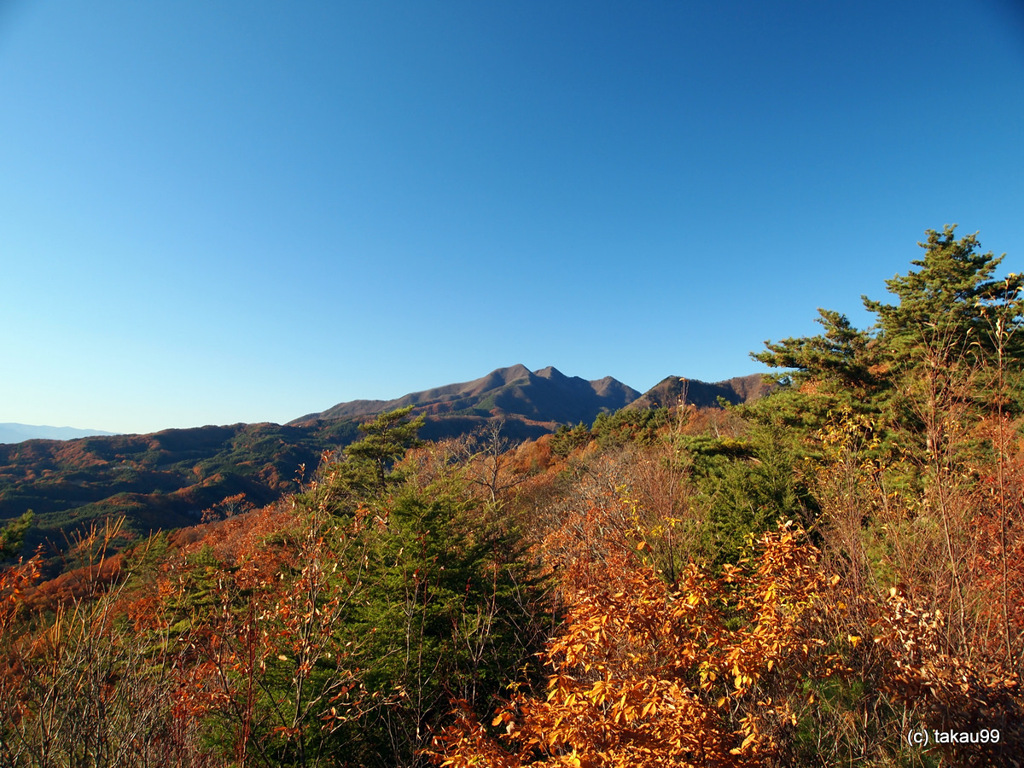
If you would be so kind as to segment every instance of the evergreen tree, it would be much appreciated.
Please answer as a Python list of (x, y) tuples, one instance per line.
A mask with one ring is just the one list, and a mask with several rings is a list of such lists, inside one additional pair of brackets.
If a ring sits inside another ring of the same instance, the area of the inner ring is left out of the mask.
[(30, 509), (18, 518), (11, 521), (0, 530), (0, 561), (16, 558), (21, 552), (25, 535), (31, 525), (35, 515)]
[(776, 343), (766, 341), (767, 352), (752, 353), (753, 358), (772, 367), (794, 369), (776, 378), (783, 384), (801, 384), (812, 380), (827, 387), (832, 391), (863, 395), (878, 388), (879, 382), (872, 370), (874, 347), (869, 333), (854, 328), (846, 316), (835, 311), (820, 309), (817, 322), (825, 328), (825, 333), (817, 336), (785, 339)]
[(993, 274), (1005, 256), (997, 257), (991, 252), (981, 253), (976, 234), (955, 239), (955, 225), (947, 225), (942, 232), (927, 230), (927, 241), (919, 244), (926, 252), (923, 259), (911, 261), (919, 269), (886, 281), (889, 292), (898, 298), (898, 303), (888, 304), (863, 297), (865, 308), (878, 315), (877, 330), (882, 349), (890, 363), (903, 361), (915, 366), (926, 361), (931, 365), (948, 367), (966, 363), (975, 365), (991, 363), (997, 342), (993, 334), (998, 324), (1016, 343), (1013, 356), (1019, 361), (1022, 340), (1016, 332), (1022, 322), (1021, 292), (1024, 276), (1012, 273), (1003, 279), (994, 279)]
[(957, 378), (999, 360), (1011, 376), (1020, 373), (1024, 336), (1020, 329), (1024, 320), (1023, 275), (1013, 273), (1002, 279), (992, 277), (1003, 258), (980, 252), (976, 234), (955, 239), (955, 226), (946, 226), (941, 233), (927, 229), (924, 258), (910, 262), (917, 268), (887, 281), (888, 290), (899, 300), (891, 304), (863, 297), (864, 306), (878, 317), (876, 324), (867, 331), (855, 329), (842, 313), (820, 309), (818, 322), (826, 328), (823, 335), (764, 342), (767, 349), (751, 357), (773, 368), (789, 369), (775, 378), (818, 396), (816, 405), (805, 397), (801, 405), (820, 417), (810, 421), (818, 429), (827, 412), (838, 406), (898, 419), (893, 398), (910, 383), (925, 381), (933, 399), (945, 397)]
[(366, 437), (346, 448), (344, 460), (324, 469), (325, 481), (308, 493), (303, 502), (311, 511), (323, 507), (345, 522), (335, 531), (333, 547), (339, 554), (335, 576), (354, 593), (338, 630), (340, 645), (358, 649), (361, 681), (375, 705), (338, 732), (352, 764), (371, 766), (419, 765), (424, 762), (416, 753), (426, 745), (431, 728), (449, 711), (452, 698), (466, 701), (484, 712), (538, 649), (539, 631), (533, 612), (543, 592), (533, 576), (517, 534), (498, 509), (471, 492), (464, 466), (442, 457), (428, 469), (405, 457), (409, 448), (423, 444), (415, 437), (424, 417), (409, 419), (409, 407), (381, 415), (360, 427)]
[(335, 484), (363, 494), (379, 494), (390, 484), (399, 479), (393, 476), (391, 471), (395, 463), (401, 460), (408, 449), (422, 444), (417, 435), (425, 420), (423, 415), (409, 419), (413, 405), (380, 414), (372, 421), (358, 425), (365, 436), (360, 440), (347, 446), (344, 451), (349, 460), (333, 467), (337, 477)]
[(482, 714), (490, 710), (506, 684), (514, 680), (538, 649), (531, 613), (542, 593), (523, 561), (524, 553), (517, 537), (488, 522), (479, 501), (469, 494), (466, 481), (457, 470), (421, 488), (411, 479), (397, 490), (387, 510), (387, 526), (376, 536), (366, 564), (366, 586), (354, 626), (362, 639), (367, 688), (391, 704), (365, 722), (360, 763), (367, 765), (414, 765), (416, 751), (427, 745), (430, 731), (450, 710), (452, 700), (464, 701)]

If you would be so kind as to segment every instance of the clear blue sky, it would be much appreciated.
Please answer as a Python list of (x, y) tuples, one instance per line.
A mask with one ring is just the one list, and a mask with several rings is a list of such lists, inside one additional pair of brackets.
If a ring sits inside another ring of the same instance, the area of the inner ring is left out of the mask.
[(836, 308), (866, 327), (859, 296), (883, 297), (885, 279), (907, 270), (925, 230), (956, 222), (1019, 272), (1024, 263), (1024, 16), (1015, 0), (778, 2), (271, 2), (266, 0), (179, 2), (25, 0), (0, 4), (0, 420), (136, 432), (213, 423), (283, 421), (353, 398), (389, 398), (518, 363), (590, 378), (611, 375), (642, 391), (671, 374), (713, 381), (761, 370), (747, 355), (765, 340), (815, 332), (816, 307)]

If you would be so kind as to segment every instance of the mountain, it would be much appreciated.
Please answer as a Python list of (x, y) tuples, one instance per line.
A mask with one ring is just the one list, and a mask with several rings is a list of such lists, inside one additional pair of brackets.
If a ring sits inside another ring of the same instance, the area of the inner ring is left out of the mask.
[(559, 424), (584, 422), (590, 424), (600, 412), (615, 412), (640, 397), (640, 393), (611, 377), (591, 381), (565, 375), (551, 366), (532, 372), (522, 364), (495, 370), (479, 379), (408, 394), (393, 400), (357, 400), (338, 404), (322, 412), (309, 414), (292, 421), (289, 425), (307, 425), (338, 419), (364, 420), (382, 412), (410, 406), (427, 417), (427, 424), (421, 434), (428, 439), (471, 431), (474, 426), (496, 418), (504, 419), (509, 437), (535, 437), (552, 430)]
[(627, 406), (631, 409), (642, 409), (674, 406), (683, 400), (698, 407), (719, 407), (719, 396), (734, 405), (761, 398), (778, 385), (765, 381), (762, 374), (754, 374), (713, 383), (673, 376), (667, 377)]
[(67, 427), (56, 427), (40, 425), (29, 425), (17, 423), (0, 423), (0, 444), (14, 444), (31, 439), (67, 440), (84, 437), (102, 435), (113, 435), (117, 433), (98, 430), (82, 429)]
[(686, 401), (704, 407), (717, 407), (719, 396), (734, 404), (759, 397), (770, 389), (757, 374), (711, 384), (670, 376), (643, 395), (611, 377), (591, 381), (565, 375), (551, 366), (530, 372), (523, 364), (495, 370), (479, 379), (411, 393), (395, 400), (356, 400), (303, 416), (284, 426), (266, 423), (165, 430), (154, 434), (95, 436), (66, 440), (18, 438), (17, 444), (0, 444), (0, 525), (32, 508), (36, 520), (25, 541), (30, 548), (46, 540), (61, 542), (70, 532), (98, 519), (125, 515), (125, 529), (134, 535), (196, 524), (208, 508), (222, 512), (266, 504), (299, 487), (296, 475), (303, 464), (306, 480), (312, 476), (324, 451), (336, 451), (360, 437), (357, 425), (383, 412), (410, 405), (427, 419), (420, 435), (427, 440), (462, 435), (501, 418), (504, 435), (513, 440), (531, 439), (555, 431), (560, 424), (593, 423), (598, 414), (628, 408), (652, 408), (675, 405), (685, 393)]
[(408, 394), (393, 400), (358, 400), (340, 403), (322, 412), (308, 414), (293, 421), (290, 425), (309, 425), (338, 419), (365, 420), (383, 412), (410, 406), (428, 418), (423, 437), (432, 438), (468, 431), (468, 423), (503, 417), (511, 437), (535, 437), (561, 424), (592, 423), (599, 413), (616, 411), (622, 408), (640, 409), (674, 406), (682, 399), (699, 407), (719, 407), (719, 396), (733, 404), (754, 400), (769, 392), (774, 385), (765, 382), (762, 375), (756, 374), (711, 383), (671, 375), (643, 394), (609, 376), (592, 381), (566, 376), (551, 366), (532, 372), (521, 364), (495, 370), (479, 379)]

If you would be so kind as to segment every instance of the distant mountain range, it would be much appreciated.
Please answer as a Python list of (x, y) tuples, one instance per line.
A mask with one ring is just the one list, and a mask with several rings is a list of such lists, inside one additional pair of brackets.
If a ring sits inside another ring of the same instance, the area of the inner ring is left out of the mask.
[(117, 433), (98, 430), (71, 428), (73, 427), (56, 427), (40, 425), (31, 425), (16, 423), (0, 423), (0, 444), (14, 444), (31, 439), (67, 440), (76, 438), (101, 435), (113, 435)]
[(560, 424), (592, 424), (598, 415), (619, 410), (673, 406), (685, 401), (702, 407), (717, 407), (720, 397), (733, 404), (758, 398), (769, 390), (759, 374), (710, 383), (670, 376), (644, 394), (610, 377), (591, 381), (566, 376), (551, 366), (533, 372), (521, 365), (498, 369), (476, 380), (411, 393), (395, 400), (362, 400), (340, 403), (322, 412), (307, 414), (283, 426), (272, 424), (244, 424), (168, 430), (146, 435), (114, 435), (61, 428), (47, 434), (13, 433), (15, 444), (0, 444), (0, 524), (32, 508), (37, 520), (25, 542), (32, 546), (47, 540), (62, 541), (69, 530), (110, 515), (125, 515), (127, 529), (140, 535), (156, 529), (182, 527), (199, 521), (202, 511), (243, 497), (258, 506), (296, 489), (300, 464), (306, 479), (310, 478), (324, 451), (336, 451), (360, 437), (357, 425), (380, 413), (409, 405), (427, 418), (420, 435), (428, 440), (463, 435), (500, 418), (505, 436), (515, 440), (535, 438), (556, 430)]

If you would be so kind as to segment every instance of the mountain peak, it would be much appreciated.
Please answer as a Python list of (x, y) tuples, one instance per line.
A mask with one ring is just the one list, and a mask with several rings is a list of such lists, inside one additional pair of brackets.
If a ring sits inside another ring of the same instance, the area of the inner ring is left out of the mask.
[(306, 425), (321, 421), (368, 419), (387, 411), (409, 406), (428, 417), (427, 437), (465, 432), (491, 419), (500, 418), (517, 423), (520, 431), (551, 430), (558, 424), (592, 423), (599, 413), (616, 411), (624, 407), (645, 408), (676, 405), (682, 399), (702, 407), (717, 407), (719, 396), (735, 404), (755, 398), (767, 391), (758, 374), (711, 384), (672, 376), (665, 379), (644, 395), (610, 376), (593, 381), (567, 376), (551, 365), (532, 372), (522, 363), (494, 370), (478, 379), (410, 393), (393, 400), (359, 400), (340, 403), (322, 412), (309, 414), (293, 421), (289, 425)]
[(547, 379), (564, 379), (568, 378), (553, 366), (548, 366), (533, 372), (536, 376)]
[(489, 374), (485, 379), (489, 377), (496, 376), (500, 378), (506, 383), (510, 383), (517, 380), (527, 378), (531, 375), (531, 371), (523, 364), (514, 364), (516, 365), (497, 369)]

